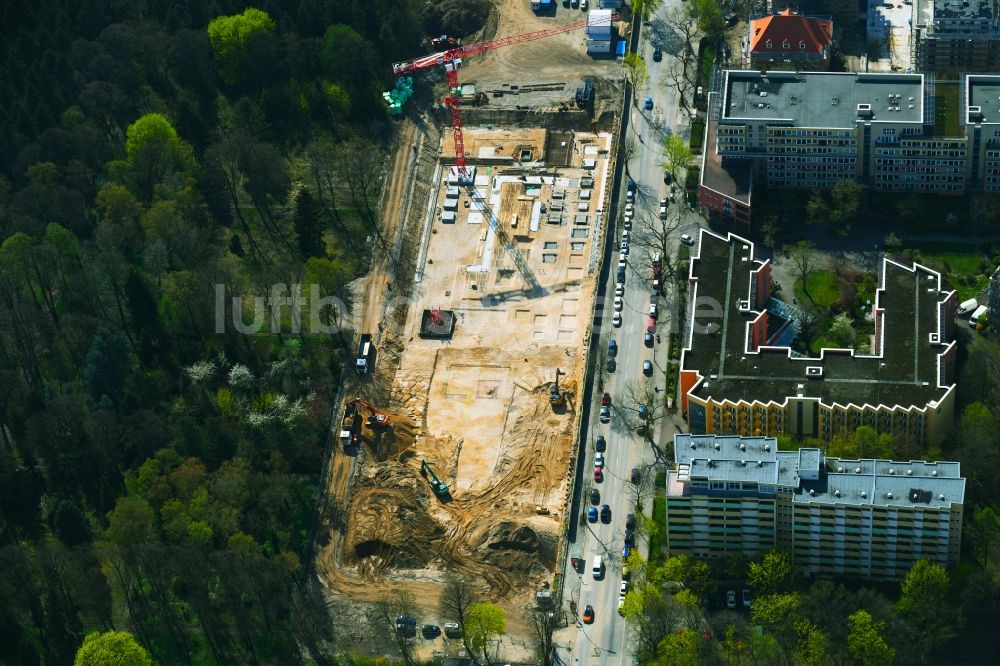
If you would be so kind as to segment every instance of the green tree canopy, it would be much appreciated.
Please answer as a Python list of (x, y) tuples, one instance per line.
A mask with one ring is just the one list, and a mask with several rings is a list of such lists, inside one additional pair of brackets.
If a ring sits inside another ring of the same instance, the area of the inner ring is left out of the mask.
[(748, 564), (748, 581), (754, 592), (758, 595), (765, 595), (785, 591), (792, 580), (792, 554), (786, 551), (771, 550), (766, 552), (762, 557)]
[(242, 14), (216, 17), (209, 22), (207, 30), (210, 41), (213, 47), (221, 76), (227, 83), (234, 84), (239, 81), (243, 73), (243, 65), (247, 55), (247, 43), (254, 34), (274, 32), (276, 25), (267, 12), (249, 6)]
[(145, 648), (139, 644), (131, 633), (124, 631), (110, 631), (105, 633), (92, 632), (86, 636), (75, 657), (74, 666), (151, 666), (155, 663)]
[(866, 610), (858, 610), (849, 616), (848, 648), (851, 656), (866, 666), (891, 666), (895, 657), (895, 650), (885, 640), (883, 636), (885, 626), (885, 622), (876, 622)]
[(897, 607), (900, 613), (913, 630), (915, 642), (921, 646), (921, 651), (929, 654), (942, 648), (954, 635), (954, 617), (949, 600), (950, 580), (948, 574), (940, 564), (930, 560), (920, 560), (914, 564), (901, 583), (901, 595), (897, 603)]
[(463, 629), (466, 641), (470, 649), (483, 655), (484, 662), (490, 663), (488, 656), (491, 643), (500, 638), (505, 633), (505, 614), (502, 608), (494, 604), (480, 602), (471, 605), (466, 614)]
[[(159, 113), (149, 113), (140, 117), (129, 126), (126, 133), (126, 151), (128, 170), (137, 191), (138, 198), (146, 204), (152, 201), (154, 189), (166, 176), (179, 171), (187, 171), (193, 168), (194, 162), (193, 154), (190, 148), (179, 136), (169, 120)], [(110, 210), (117, 211), (122, 207), (121, 197), (110, 197), (106, 195), (99, 203), (106, 208), (116, 202)]]
[(689, 168), (694, 163), (694, 158), (690, 148), (687, 142), (677, 135), (672, 134), (665, 137), (663, 147), (666, 160), (661, 166), (677, 181), (680, 170)]

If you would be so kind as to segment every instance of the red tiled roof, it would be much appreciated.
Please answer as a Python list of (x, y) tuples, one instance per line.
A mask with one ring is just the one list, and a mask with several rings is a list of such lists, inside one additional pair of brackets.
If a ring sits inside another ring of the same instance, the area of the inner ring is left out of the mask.
[(789, 8), (776, 15), (772, 15), (753, 20), (750, 26), (750, 53), (755, 54), (799, 52), (813, 54), (821, 54), (832, 42), (832, 21), (797, 15)]

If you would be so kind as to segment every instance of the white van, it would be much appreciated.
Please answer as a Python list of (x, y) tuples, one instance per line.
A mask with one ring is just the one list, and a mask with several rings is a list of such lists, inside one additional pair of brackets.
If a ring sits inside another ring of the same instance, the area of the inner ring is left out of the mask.
[(604, 566), (602, 556), (595, 554), (593, 562), (592, 573), (595, 580), (600, 580), (603, 576), (604, 570)]
[(972, 312), (977, 309), (978, 305), (977, 299), (973, 298), (962, 302), (959, 306), (958, 311), (958, 316), (963, 316)]

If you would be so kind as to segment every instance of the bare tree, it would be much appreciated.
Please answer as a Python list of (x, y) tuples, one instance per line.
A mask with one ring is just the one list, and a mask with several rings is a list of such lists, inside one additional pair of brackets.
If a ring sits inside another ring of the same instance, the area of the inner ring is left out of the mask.
[(785, 250), (793, 264), (795, 268), (795, 273), (801, 281), (803, 293), (812, 301), (813, 299), (807, 288), (807, 278), (816, 267), (817, 254), (815, 245), (811, 241), (802, 240), (792, 246), (786, 246)]
[(558, 624), (558, 614), (554, 611), (535, 607), (525, 611), (526, 619), (532, 630), (532, 638), (538, 662), (542, 666), (554, 666), (556, 662), (553, 652), (553, 634)]
[(462, 629), (462, 641), (466, 651), (477, 665), (479, 664), (472, 652), (465, 637), (465, 624), (468, 612), (472, 605), (477, 602), (476, 594), (470, 585), (464, 580), (457, 578), (449, 578), (446, 583), (439, 602), (439, 609), (441, 614), (447, 621), (457, 623)]
[(696, 54), (692, 45), (696, 42), (699, 36), (699, 30), (695, 7), (696, 3), (691, 2), (675, 7), (668, 15), (666, 21), (667, 30), (670, 34), (670, 51), (675, 54), (679, 67), (670, 68), (667, 81), (669, 85), (675, 88), (680, 96), (680, 103), (685, 110), (690, 111), (686, 101), (686, 95), (696, 86), (695, 78), (697, 71)]
[(674, 242), (681, 225), (681, 220), (679, 214), (668, 214), (666, 220), (643, 213), (636, 218), (634, 226), (635, 233), (630, 242), (636, 250), (633, 262), (646, 276), (651, 276), (654, 266), (653, 257), (658, 254), (660, 258), (661, 282), (672, 281), (676, 275), (678, 261), (673, 249)]
[[(644, 379), (638, 384), (630, 382), (625, 385), (625, 398), (619, 402), (618, 411), (627, 421), (629, 426), (646, 439), (654, 448), (657, 463), (666, 463), (665, 455), (661, 448), (655, 443), (654, 435), (661, 420), (665, 415), (665, 397), (659, 393), (654, 381)], [(645, 417), (640, 416), (641, 409), (645, 412)]]
[[(413, 656), (413, 651), (416, 634), (416, 622), (415, 617), (416, 601), (412, 594), (404, 590), (396, 590), (393, 594), (376, 602), (369, 614), (369, 622), (375, 625), (388, 626), (400, 651), (404, 664), (411, 666), (415, 663)], [(397, 618), (404, 618), (414, 618), (412, 623), (408, 622), (397, 622)]]

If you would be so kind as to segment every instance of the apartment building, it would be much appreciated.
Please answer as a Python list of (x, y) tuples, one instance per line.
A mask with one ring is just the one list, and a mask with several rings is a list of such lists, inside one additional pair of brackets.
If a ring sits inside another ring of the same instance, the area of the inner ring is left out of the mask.
[(954, 411), (956, 346), (953, 336), (956, 293), (942, 290), (940, 274), (918, 264), (908, 267), (884, 258), (880, 268), (880, 284), (871, 313), (875, 330), (872, 353), (862, 354), (850, 349), (822, 349), (817, 358), (796, 354), (789, 346), (795, 334), (796, 318), (788, 305), (770, 296), (771, 263), (755, 259), (753, 243), (733, 234), (722, 237), (703, 230), (689, 272), (690, 298), (680, 370), (681, 407), (692, 433), (752, 436), (790, 435), (798, 439), (813, 438), (828, 442), (834, 437), (851, 438), (858, 426), (866, 425), (900, 440), (927, 446), (941, 443), (951, 425)]
[(1000, 68), (1000, 26), (998, 22), (998, 0), (915, 0), (913, 7), (912, 34), (913, 51), (917, 68), (923, 71), (949, 72), (989, 72)]
[(674, 441), (674, 466), (666, 478), (666, 538), (670, 554), (684, 553), (703, 559), (722, 558), (735, 553), (749, 558), (772, 547), (792, 552), (796, 569), (803, 574), (891, 581), (900, 580), (918, 559), (930, 559), (949, 567), (959, 561), (965, 482), (957, 462), (896, 461), (867, 459), (847, 460), (823, 456), (816, 447), (782, 452), (771, 438), (678, 434)]
[[(875, 190), (959, 195), (969, 191), (1000, 192), (1000, 75), (969, 74), (958, 83), (936, 86), (922, 74), (726, 71), (722, 91), (711, 93), (699, 195), (701, 207), (749, 224), (753, 180), (774, 188), (830, 189), (840, 180), (856, 180)], [(936, 111), (939, 105), (949, 110)]]
[(828, 17), (801, 16), (789, 8), (777, 14), (755, 17), (750, 20), (745, 45), (745, 54), (754, 68), (798, 70), (828, 70), (833, 37), (833, 21)]

